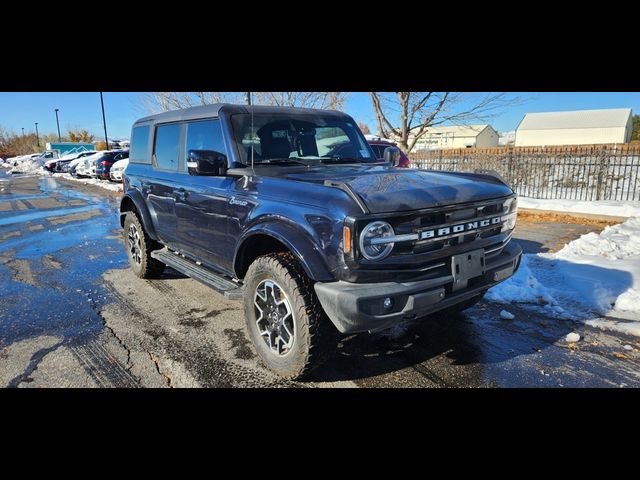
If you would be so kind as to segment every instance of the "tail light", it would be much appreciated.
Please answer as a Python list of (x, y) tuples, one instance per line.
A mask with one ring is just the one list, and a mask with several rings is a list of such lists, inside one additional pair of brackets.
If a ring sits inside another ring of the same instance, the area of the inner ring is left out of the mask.
[(108, 164), (108, 162), (106, 161), (102, 161), (101, 160), (100, 165), (105, 166), (109, 165)]

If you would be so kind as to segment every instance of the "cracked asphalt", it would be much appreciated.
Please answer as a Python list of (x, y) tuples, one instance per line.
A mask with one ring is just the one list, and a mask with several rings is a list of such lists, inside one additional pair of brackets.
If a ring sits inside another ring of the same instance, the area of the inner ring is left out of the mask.
[[(517, 317), (511, 321), (500, 320), (499, 312), (505, 307), (485, 301), (455, 317), (433, 316), (380, 333), (336, 337), (327, 348), (330, 354), (326, 362), (305, 382), (285, 382), (262, 367), (247, 337), (240, 302), (229, 301), (210, 289), (170, 269), (159, 280), (140, 280), (128, 270), (118, 219), (119, 195), (102, 189), (52, 177), (30, 176), (9, 178), (0, 169), (0, 386), (24, 388), (45, 387), (412, 387), (611, 387), (640, 386), (640, 344), (635, 338), (599, 330), (513, 305), (507, 308)], [(520, 222), (516, 235), (526, 252), (554, 251), (570, 240), (595, 228), (577, 225)], [(584, 339), (572, 346), (563, 341), (566, 334), (576, 330)]]

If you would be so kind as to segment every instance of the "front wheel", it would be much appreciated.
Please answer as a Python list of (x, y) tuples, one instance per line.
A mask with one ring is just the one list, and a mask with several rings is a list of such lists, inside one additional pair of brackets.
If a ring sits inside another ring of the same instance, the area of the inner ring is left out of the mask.
[(134, 273), (141, 278), (153, 278), (159, 276), (164, 270), (167, 265), (151, 257), (151, 251), (161, 247), (146, 234), (139, 219), (135, 213), (130, 211), (126, 213), (124, 224), (124, 239), (130, 266)]
[(276, 253), (260, 257), (251, 264), (245, 277), (244, 310), (248, 330), (259, 356), (269, 369), (286, 379), (300, 379), (320, 364), (321, 331), (325, 331), (329, 326), (313, 289), (313, 285), (294, 256), (289, 253)]

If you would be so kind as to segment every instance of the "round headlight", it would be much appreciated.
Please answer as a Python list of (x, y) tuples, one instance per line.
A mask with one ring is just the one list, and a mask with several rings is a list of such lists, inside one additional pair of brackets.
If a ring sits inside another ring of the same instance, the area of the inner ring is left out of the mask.
[(376, 221), (367, 225), (360, 234), (359, 247), (362, 254), (366, 259), (374, 261), (380, 260), (386, 257), (393, 250), (394, 243), (386, 243), (385, 238), (391, 237), (395, 234), (391, 225), (383, 221)]

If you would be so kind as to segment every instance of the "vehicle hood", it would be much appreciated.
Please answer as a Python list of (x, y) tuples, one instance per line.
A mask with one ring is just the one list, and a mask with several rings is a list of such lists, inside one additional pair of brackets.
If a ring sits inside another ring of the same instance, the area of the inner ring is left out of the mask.
[(329, 166), (308, 169), (300, 173), (296, 172), (282, 173), (281, 175), (291, 180), (327, 184), (339, 189), (341, 184), (347, 185), (355, 194), (359, 196), (371, 213), (382, 213), (412, 210), (485, 200), (507, 196), (513, 193), (512, 189), (496, 178), (486, 175), (479, 175), (468, 173), (458, 173), (427, 171), (401, 168), (361, 166), (348, 167)]

